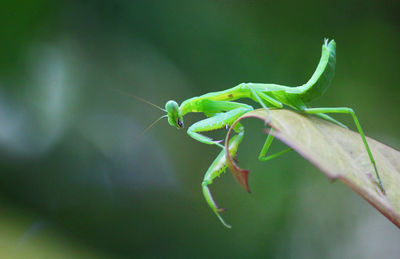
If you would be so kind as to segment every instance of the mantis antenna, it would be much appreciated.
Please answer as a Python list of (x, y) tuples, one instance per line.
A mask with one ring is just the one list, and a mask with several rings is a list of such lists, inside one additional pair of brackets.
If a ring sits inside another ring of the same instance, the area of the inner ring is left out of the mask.
[(140, 135), (137, 136), (137, 139), (139, 139), (148, 131), (162, 119), (165, 118), (169, 117), (167, 116), (169, 115), (164, 115), (160, 117), (153, 122), (144, 130), (143, 131)]
[[(137, 96), (118, 89), (113, 88), (109, 88), (112, 90), (120, 93), (127, 96), (132, 97), (138, 100), (148, 104), (164, 112), (166, 112), (166, 110), (153, 103), (152, 103), (149, 101)], [(168, 117), (168, 115), (164, 115), (158, 118), (147, 127), (143, 131), (142, 133), (138, 135), (136, 139), (138, 140), (139, 139), (154, 126), (162, 119)]]
[(151, 103), (151, 102), (140, 97), (124, 91), (118, 89), (112, 88), (110, 88), (111, 90), (116, 91), (124, 95), (126, 95), (134, 98), (138, 100), (148, 104), (164, 112), (166, 112), (166, 110), (153, 103)]

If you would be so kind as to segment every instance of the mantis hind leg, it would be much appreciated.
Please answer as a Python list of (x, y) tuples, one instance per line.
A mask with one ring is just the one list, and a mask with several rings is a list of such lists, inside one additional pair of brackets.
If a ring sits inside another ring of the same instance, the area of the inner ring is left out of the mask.
[(365, 135), (353, 109), (345, 107), (339, 107), (335, 108), (307, 108), (303, 111), (309, 114), (315, 114), (317, 115), (323, 113), (334, 113), (347, 114), (351, 115), (356, 126), (361, 137), (374, 169), (378, 182), (380, 188), (383, 193), (384, 194), (385, 194), (385, 190), (382, 183), (380, 176), (377, 169), (376, 164), (371, 151), (365, 137)]
[(349, 128), (344, 124), (327, 115), (323, 113), (318, 113), (320, 114), (315, 114), (315, 115), (320, 117), (331, 122), (340, 126), (347, 129)]
[(268, 104), (272, 106), (273, 107), (279, 108), (283, 108), (283, 104), (274, 98), (253, 88), (251, 85), (251, 84), (246, 85), (246, 86), (249, 90), (253, 96), (254, 100), (258, 102), (267, 112), (267, 122), (269, 122), (270, 118), (269, 113), (269, 109), (267, 105)]
[(267, 138), (261, 151), (258, 158), (261, 161), (266, 161), (275, 158), (288, 152), (292, 150), (291, 148), (288, 148), (277, 153), (267, 156), (266, 155), (271, 145), (274, 138), (274, 137), (272, 134), (274, 130), (271, 128), (269, 131)]
[[(267, 103), (271, 105), (276, 108), (283, 108), (283, 104), (279, 101), (272, 97), (262, 92), (258, 91), (251, 86), (251, 84), (248, 84), (247, 87), (249, 89), (253, 96), (259, 103), (267, 112), (268, 119), (269, 121), (269, 109), (265, 103)], [(292, 149), (289, 148), (282, 151), (272, 155), (266, 156), (266, 154), (274, 138), (275, 137), (271, 134), (274, 130), (271, 128), (268, 135), (263, 147), (259, 155), (258, 159), (261, 161), (266, 161), (277, 157), (281, 155), (286, 153)]]
[[(231, 226), (225, 222), (219, 213), (224, 211), (224, 209), (220, 208), (214, 200), (208, 187), (212, 183), (215, 178), (220, 176), (225, 171), (227, 166), (226, 163), (226, 157), (225, 150), (222, 150), (213, 162), (207, 171), (204, 177), (202, 184), (202, 188), (204, 197), (210, 207), (214, 212), (225, 227), (231, 228)], [(232, 138), (229, 143), (229, 151), (233, 158), (236, 154), (239, 145), (242, 140), (244, 133), (243, 127), (240, 124), (238, 129), (239, 133)]]

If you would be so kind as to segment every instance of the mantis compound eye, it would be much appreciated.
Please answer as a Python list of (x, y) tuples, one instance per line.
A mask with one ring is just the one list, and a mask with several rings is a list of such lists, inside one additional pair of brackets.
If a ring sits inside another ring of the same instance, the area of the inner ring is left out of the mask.
[(177, 124), (180, 128), (183, 128), (184, 126), (183, 121), (182, 121), (178, 119)]

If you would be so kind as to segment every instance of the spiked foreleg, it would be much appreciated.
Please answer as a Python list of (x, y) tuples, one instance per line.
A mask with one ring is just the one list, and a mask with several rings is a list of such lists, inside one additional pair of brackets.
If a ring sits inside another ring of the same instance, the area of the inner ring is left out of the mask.
[[(231, 228), (231, 226), (225, 222), (219, 213), (220, 212), (224, 211), (224, 209), (220, 208), (214, 200), (208, 187), (213, 181), (217, 177), (221, 175), (225, 171), (227, 166), (226, 161), (225, 150), (222, 150), (213, 162), (205, 174), (204, 179), (202, 183), (202, 188), (204, 197), (208, 204), (217, 216), (224, 226)], [(236, 135), (232, 137), (229, 143), (229, 151), (232, 157), (235, 157), (237, 150), (239, 145), (242, 140), (244, 132), (242, 127), (240, 127), (241, 131)]]
[(254, 109), (250, 106), (245, 104), (225, 101), (208, 101), (203, 108), (205, 110), (212, 110), (213, 113), (217, 113), (215, 116), (199, 121), (190, 126), (187, 132), (189, 136), (203, 143), (208, 144), (214, 144), (224, 148), (224, 146), (220, 144), (220, 141), (216, 141), (210, 138), (199, 133), (200, 132), (205, 132), (220, 129), (232, 125), (232, 123), (242, 115)]

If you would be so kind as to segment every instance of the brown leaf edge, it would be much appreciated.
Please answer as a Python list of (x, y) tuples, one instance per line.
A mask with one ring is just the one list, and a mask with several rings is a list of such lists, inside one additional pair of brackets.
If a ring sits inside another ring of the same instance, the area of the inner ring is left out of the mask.
[[(268, 121), (262, 116), (255, 114), (250, 113), (246, 113), (246, 114), (237, 119), (231, 126), (228, 131), (226, 136), (225, 143), (225, 148), (227, 156), (227, 165), (233, 175), (235, 179), (246, 191), (250, 193), (251, 192), (248, 184), (248, 180), (249, 170), (244, 169), (240, 168), (234, 160), (230, 152), (229, 151), (229, 142), (232, 131), (236, 124), (243, 119), (253, 117), (251, 118), (256, 118), (262, 120), (267, 124)], [(272, 125), (268, 125), (271, 126), (272, 128)]]

